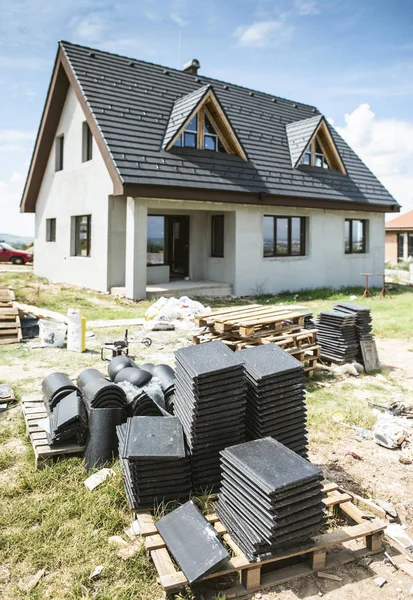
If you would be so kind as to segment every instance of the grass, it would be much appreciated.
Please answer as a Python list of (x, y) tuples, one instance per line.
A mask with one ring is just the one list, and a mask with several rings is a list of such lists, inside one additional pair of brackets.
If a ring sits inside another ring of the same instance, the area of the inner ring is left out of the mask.
[[(131, 514), (127, 506), (118, 462), (114, 463), (115, 474), (91, 493), (82, 484), (86, 476), (80, 458), (67, 458), (38, 472), (33, 472), (34, 456), (24, 434), (24, 424), (18, 408), (0, 414), (0, 564), (10, 570), (10, 580), (0, 580), (0, 596), (8, 599), (99, 600), (134, 600), (162, 598), (153, 565), (143, 551), (127, 561), (117, 557), (117, 548), (108, 543), (108, 537), (116, 535), (124, 536), (123, 528), (131, 523)], [(345, 426), (332, 420), (335, 415), (344, 424), (370, 428), (374, 418), (366, 399), (382, 404), (387, 401), (389, 385), (396, 387), (389, 374), (384, 382), (362, 377), (357, 387), (349, 380), (340, 383), (331, 376), (317, 374), (308, 384), (308, 426), (311, 444), (332, 444), (348, 433)], [(18, 399), (24, 394), (39, 391), (42, 378), (54, 369), (74, 376), (84, 368), (93, 366), (102, 369), (98, 349), (103, 340), (121, 336), (122, 328), (95, 330), (96, 337), (88, 341), (89, 353), (77, 354), (58, 349), (34, 349), (28, 344), (0, 346), (0, 380), (9, 378)], [(371, 307), (376, 335), (411, 340), (413, 328), (413, 290), (400, 286), (392, 289), (393, 299), (360, 300), (361, 288), (336, 291), (316, 290), (246, 299), (210, 300), (214, 307), (257, 302), (261, 304), (289, 304), (295, 302), (306, 306), (315, 313), (322, 309), (329, 309), (338, 300), (348, 299), (351, 294), (357, 295), (357, 301)], [(69, 307), (78, 307), (89, 318), (120, 318), (141, 316), (149, 304), (117, 300), (102, 294), (65, 286), (51, 285), (29, 273), (2, 273), (0, 285), (12, 285), (19, 300), (63, 312)], [(139, 349), (138, 360), (159, 360), (161, 355), (156, 348)], [(23, 589), (29, 579), (41, 568), (46, 568), (46, 574), (30, 592)], [(95, 581), (88, 578), (97, 565), (105, 566), (101, 574)], [(203, 512), (210, 507), (210, 497), (198, 501)], [(158, 517), (171, 507), (159, 506)], [(332, 387), (320, 387), (320, 383), (330, 383)], [(192, 598), (190, 593), (179, 598)]]

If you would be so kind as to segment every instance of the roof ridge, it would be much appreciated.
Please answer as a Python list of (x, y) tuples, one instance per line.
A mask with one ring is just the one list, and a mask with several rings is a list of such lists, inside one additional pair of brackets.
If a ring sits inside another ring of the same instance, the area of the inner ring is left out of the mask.
[[(203, 75), (198, 74), (193, 77), (198, 78), (207, 79), (211, 81), (238, 88), (238, 89), (256, 93), (257, 94), (261, 94), (270, 98), (275, 98), (292, 104), (296, 104), (314, 109), (320, 114), (322, 114), (315, 105), (305, 103), (280, 96), (267, 92), (244, 86), (231, 82)], [(70, 42), (63, 40), (59, 40), (59, 45), (67, 44), (68, 45), (121, 58), (165, 69), (181, 74), (184, 74), (183, 70), (140, 59), (109, 51)], [(205, 81), (205, 85), (209, 84)], [(214, 85), (210, 83), (209, 85)]]

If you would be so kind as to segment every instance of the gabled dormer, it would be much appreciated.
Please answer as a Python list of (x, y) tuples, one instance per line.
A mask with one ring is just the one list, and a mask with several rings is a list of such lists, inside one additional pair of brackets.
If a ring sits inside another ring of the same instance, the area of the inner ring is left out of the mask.
[(331, 169), (336, 170), (345, 175), (347, 174), (342, 160), (323, 115), (317, 115), (317, 116), (291, 123), (286, 126), (287, 135), (292, 165), (295, 169), (301, 165), (315, 167), (323, 169)]
[(231, 154), (240, 156), (244, 160), (248, 159), (212, 87), (208, 85), (178, 99), (174, 104), (168, 123), (164, 139), (163, 146), (167, 151), (174, 147), (184, 147), (214, 152)]

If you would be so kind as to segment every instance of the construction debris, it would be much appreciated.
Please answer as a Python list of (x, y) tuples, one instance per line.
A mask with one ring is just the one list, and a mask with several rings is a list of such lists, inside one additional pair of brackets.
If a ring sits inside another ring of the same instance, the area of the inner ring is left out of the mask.
[(21, 326), (20, 319), (15, 298), (14, 291), (10, 288), (0, 288), (0, 345), (16, 343), (20, 342), (22, 338)]
[(89, 477), (84, 481), (84, 485), (91, 491), (100, 485), (109, 477), (115, 475), (115, 470), (108, 468), (103, 468), (98, 471)]

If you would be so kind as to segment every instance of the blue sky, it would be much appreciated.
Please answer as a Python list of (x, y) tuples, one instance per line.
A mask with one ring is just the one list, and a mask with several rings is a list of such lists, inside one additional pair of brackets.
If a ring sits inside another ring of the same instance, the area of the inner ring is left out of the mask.
[(112, 2), (101, 0), (73, 0), (61, 3), (54, 0), (0, 0), (0, 83), (2, 94), (0, 117), (0, 232), (30, 234), (33, 230), (33, 217), (19, 216), (17, 208), (45, 98), (59, 38), (178, 68), (194, 56), (200, 60), (203, 74), (315, 105), (326, 115), (389, 189), (406, 210), (413, 208), (413, 116), (411, 111), (413, 92), (413, 2), (409, 0), (192, 0), (123, 0)]

